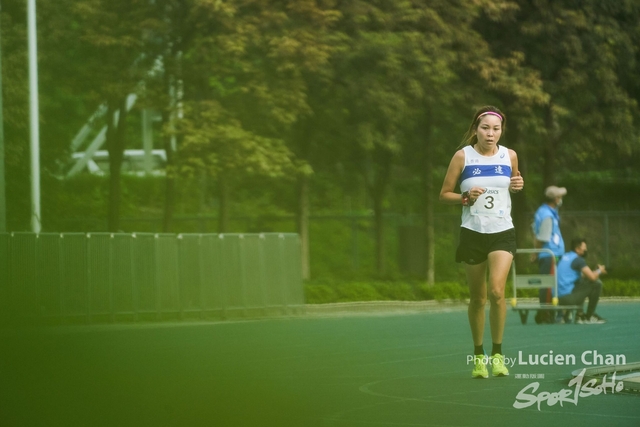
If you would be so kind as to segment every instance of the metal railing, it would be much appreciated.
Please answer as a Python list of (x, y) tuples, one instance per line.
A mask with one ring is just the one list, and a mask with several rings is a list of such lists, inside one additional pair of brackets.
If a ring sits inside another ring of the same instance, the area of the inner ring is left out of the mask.
[(300, 268), (301, 264), (298, 234), (291, 233), (229, 234), (78, 233), (0, 233), (0, 321), (7, 323), (24, 320), (64, 322), (73, 319), (88, 323), (197, 318), (224, 318), (236, 316), (259, 316), (294, 312), (304, 306), (304, 295)]

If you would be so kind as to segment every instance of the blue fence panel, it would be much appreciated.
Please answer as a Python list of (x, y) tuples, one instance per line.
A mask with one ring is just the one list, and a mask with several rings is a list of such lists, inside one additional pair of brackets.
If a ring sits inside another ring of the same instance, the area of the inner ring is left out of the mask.
[(36, 271), (37, 276), (36, 283), (38, 298), (37, 303), (40, 315), (49, 316), (59, 316), (62, 314), (63, 296), (63, 286), (65, 281), (62, 274), (61, 253), (62, 242), (60, 234), (56, 233), (48, 233), (46, 234), (40, 234), (37, 239), (36, 254), (36, 260), (38, 267)]
[(88, 315), (90, 308), (88, 303), (89, 297), (88, 287), (87, 243), (86, 233), (65, 233), (60, 236), (61, 240), (60, 257), (62, 284), (62, 314), (66, 316), (71, 316)]
[(178, 269), (179, 273), (179, 285), (181, 296), (182, 311), (202, 311), (202, 305), (201, 262), (200, 258), (201, 244), (201, 235), (183, 234), (178, 236), (178, 255), (179, 265)]
[(29, 233), (14, 233), (11, 238), (10, 253), (9, 259), (11, 264), (10, 271), (11, 275), (9, 287), (10, 305), (10, 312), (14, 315), (20, 317), (32, 317), (40, 314), (36, 308), (38, 298), (37, 287), (37, 277), (38, 265), (36, 256), (37, 252), (37, 235)]
[(10, 316), (9, 312), (10, 306), (10, 278), (11, 274), (10, 269), (11, 264), (10, 261), (10, 234), (0, 234), (0, 324), (5, 324), (9, 322)]
[(222, 235), (224, 249), (220, 254), (222, 262), (221, 269), (222, 280), (225, 285), (225, 310), (231, 310), (242, 309), (246, 307), (244, 291), (244, 277), (245, 275), (243, 257), (241, 250), (243, 235), (233, 234)]
[(223, 247), (224, 243), (223, 236), (217, 235), (203, 235), (200, 255), (202, 270), (202, 288), (203, 304), (207, 312), (218, 317), (226, 317), (225, 309), (229, 306), (223, 272), (224, 257), (223, 256)]
[(289, 305), (289, 301), (287, 297), (286, 287), (286, 272), (284, 266), (281, 265), (283, 256), (284, 255), (282, 246), (284, 243), (284, 235), (274, 234), (267, 234), (265, 237), (265, 246), (266, 256), (265, 269), (267, 281), (268, 296), (269, 305), (274, 306), (284, 306), (285, 308)]
[(180, 312), (181, 308), (179, 283), (178, 256), (178, 249), (177, 240), (174, 235), (156, 235), (155, 242), (156, 266), (156, 278), (158, 286), (158, 308), (160, 313), (173, 313)]
[(111, 261), (112, 270), (111, 274), (112, 280), (112, 297), (113, 309), (115, 313), (135, 313), (135, 304), (134, 300), (136, 292), (136, 285), (133, 262), (133, 245), (134, 239), (132, 235), (114, 234), (112, 241)]
[(288, 234), (284, 236), (287, 242), (283, 242), (283, 250), (284, 254), (281, 261), (285, 269), (285, 278), (287, 301), (290, 306), (300, 306), (305, 303), (304, 288), (300, 284), (300, 279), (302, 276), (302, 266), (301, 262), (289, 262), (289, 260), (297, 259), (300, 260), (301, 248), (299, 237), (297, 234)]
[(109, 233), (93, 233), (87, 235), (87, 258), (89, 299), (89, 303), (91, 308), (91, 315), (111, 316), (112, 320), (115, 315), (113, 300), (112, 277), (112, 267), (113, 235)]
[(155, 246), (156, 242), (155, 234), (147, 233), (136, 233), (133, 257), (134, 274), (137, 291), (136, 300), (138, 313), (158, 313), (159, 302), (157, 284), (157, 271)]
[(240, 242), (240, 249), (242, 257), (243, 282), (245, 302), (244, 307), (252, 309), (263, 309), (267, 307), (263, 284), (264, 276), (264, 272), (261, 268), (262, 264), (260, 246), (262, 242), (261, 236), (253, 234), (254, 235), (244, 235)]

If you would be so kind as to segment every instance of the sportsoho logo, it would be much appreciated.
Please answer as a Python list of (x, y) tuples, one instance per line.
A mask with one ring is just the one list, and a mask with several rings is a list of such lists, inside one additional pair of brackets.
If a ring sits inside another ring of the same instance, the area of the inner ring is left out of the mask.
[(541, 411), (541, 405), (544, 401), (550, 407), (558, 403), (564, 407), (563, 403), (568, 403), (578, 405), (579, 398), (584, 398), (601, 394), (621, 392), (625, 384), (621, 381), (616, 381), (616, 375), (615, 371), (609, 381), (605, 375), (600, 385), (595, 379), (591, 379), (583, 384), (586, 367), (574, 378), (568, 384), (570, 388), (562, 389), (557, 392), (552, 392), (542, 391), (536, 394), (540, 385), (540, 382), (533, 382), (524, 387), (517, 395), (513, 407), (517, 409), (521, 409), (536, 405), (538, 410)]

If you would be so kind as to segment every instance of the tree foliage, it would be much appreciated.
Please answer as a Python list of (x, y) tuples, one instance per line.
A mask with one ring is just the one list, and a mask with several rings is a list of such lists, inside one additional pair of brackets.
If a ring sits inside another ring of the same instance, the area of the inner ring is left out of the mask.
[(547, 99), (531, 111), (537, 120), (527, 120), (529, 137), (543, 151), (543, 183), (550, 185), (558, 179), (557, 169), (573, 164), (601, 158), (613, 148), (623, 157), (638, 149), (638, 110), (637, 100), (622, 79), (628, 80), (628, 73), (635, 65), (638, 49), (633, 43), (633, 29), (638, 27), (638, 5), (633, 2), (610, 2), (534, 1), (517, 1), (517, 11), (507, 20), (484, 26), (483, 31), (492, 44), (497, 55), (517, 54), (523, 57), (523, 66), (536, 71), (543, 82), (543, 88)]

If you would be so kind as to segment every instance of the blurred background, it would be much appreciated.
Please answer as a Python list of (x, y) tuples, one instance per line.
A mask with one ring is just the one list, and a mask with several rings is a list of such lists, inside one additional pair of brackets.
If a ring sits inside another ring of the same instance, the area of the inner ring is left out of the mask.
[[(568, 188), (561, 212), (565, 242), (579, 234), (589, 238), (590, 259), (614, 267), (611, 277), (634, 281), (640, 272), (639, 234), (640, 197), (640, 1), (594, 0), (581, 1), (389, 0), (365, 1), (313, 0), (271, 1), (245, 0), (37, 0), (41, 211), (41, 232), (260, 233), (298, 233), (307, 302), (330, 302), (352, 299), (341, 283), (350, 282), (357, 299), (433, 299), (433, 284), (463, 284), (462, 270), (453, 261), (459, 225), (459, 207), (439, 205), (438, 193), (449, 162), (478, 107), (489, 104), (499, 107), (508, 117), (501, 143), (517, 151), (526, 189), (513, 197), (519, 247), (532, 247), (531, 221), (548, 184)], [(24, 0), (1, 1), (2, 107), (6, 232), (32, 232), (27, 8)]]

